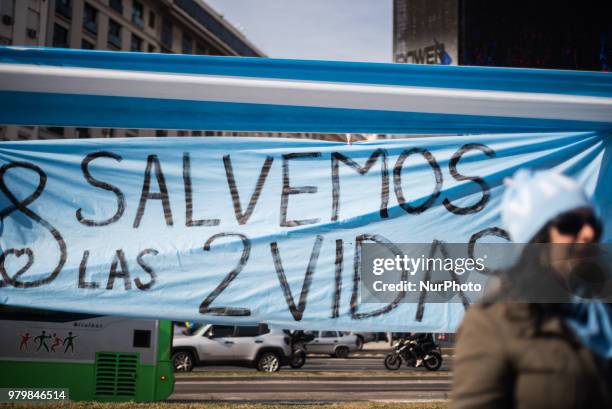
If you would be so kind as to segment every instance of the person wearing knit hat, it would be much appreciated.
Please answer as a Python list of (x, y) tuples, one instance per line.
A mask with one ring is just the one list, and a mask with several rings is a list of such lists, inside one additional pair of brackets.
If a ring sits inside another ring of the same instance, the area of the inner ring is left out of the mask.
[[(570, 293), (566, 303), (533, 303), (510, 301), (502, 297), (495, 301), (476, 304), (469, 308), (458, 330), (454, 364), (451, 409), (480, 408), (612, 408), (612, 307), (599, 301), (575, 302)], [(554, 256), (554, 244), (572, 244), (558, 247), (572, 248), (599, 241), (602, 227), (593, 204), (577, 182), (561, 174), (550, 170), (536, 171), (522, 169), (504, 183), (506, 187), (502, 197), (501, 210), (502, 225), (513, 242), (524, 246), (523, 257), (534, 243), (552, 244), (544, 247)], [(540, 284), (538, 274), (557, 274), (551, 264), (544, 263), (522, 275)], [(523, 266), (519, 261), (510, 271), (515, 272)], [(532, 260), (539, 263), (541, 254)]]
[[(507, 187), (502, 197), (501, 214), (502, 225), (514, 243), (529, 243), (547, 223), (554, 220), (558, 216), (576, 209), (590, 210), (594, 217), (594, 209), (582, 188), (574, 180), (563, 175), (552, 171), (534, 171), (523, 169), (517, 171), (512, 179), (506, 179), (504, 182)], [(591, 227), (596, 228), (597, 221), (593, 219)], [(593, 231), (584, 233), (597, 233)]]

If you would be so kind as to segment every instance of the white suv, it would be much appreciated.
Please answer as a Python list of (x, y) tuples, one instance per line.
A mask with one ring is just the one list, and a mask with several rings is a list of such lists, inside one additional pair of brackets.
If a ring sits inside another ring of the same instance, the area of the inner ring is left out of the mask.
[(292, 350), (290, 338), (285, 331), (276, 329), (268, 329), (267, 325), (261, 324), (257, 326), (239, 326), (207, 325), (197, 326), (189, 331), (189, 335), (175, 334), (173, 340), (173, 351), (172, 360), (175, 371), (191, 371), (196, 365), (245, 365), (254, 367), (261, 371), (268, 372), (274, 372), (279, 370), (281, 366), (288, 364), (291, 358)]

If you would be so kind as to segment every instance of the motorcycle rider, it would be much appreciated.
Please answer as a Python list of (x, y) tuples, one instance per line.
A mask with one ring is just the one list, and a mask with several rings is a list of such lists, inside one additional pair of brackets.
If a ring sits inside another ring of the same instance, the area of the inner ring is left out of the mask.
[(315, 337), (314, 333), (310, 332), (306, 332), (302, 330), (288, 331), (290, 330), (284, 330), (285, 333), (290, 336), (290, 340), (292, 349), (292, 358), (290, 364), (291, 367), (296, 368), (300, 368), (304, 365), (306, 357), (306, 349), (305, 344), (313, 340)]
[(415, 367), (418, 367), (422, 365), (423, 361), (426, 356), (426, 352), (428, 348), (435, 344), (432, 333), (411, 333), (408, 338), (409, 341), (413, 341), (414, 343), (410, 349), (413, 354), (416, 358), (416, 362)]

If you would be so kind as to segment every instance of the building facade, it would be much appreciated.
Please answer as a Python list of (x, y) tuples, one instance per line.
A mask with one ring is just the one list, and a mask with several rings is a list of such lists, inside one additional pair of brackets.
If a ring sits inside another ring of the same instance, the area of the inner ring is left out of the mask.
[(393, 7), (393, 61), (400, 63), (458, 65), (459, 0), (394, 0)]
[[(123, 51), (261, 57), (266, 55), (254, 45), (218, 13), (201, 0), (0, 0), (0, 45), (37, 46)], [(168, 135), (168, 130), (142, 129), (122, 129), (12, 126), (0, 126), (0, 139), (7, 140), (106, 137), (163, 136)], [(171, 134), (183, 135), (202, 135), (206, 131), (190, 130), (177, 130)]]
[(595, 2), (587, 3), (574, 0), (559, 0), (554, 2), (523, 0), (394, 0), (394, 36), (393, 40), (394, 62), (403, 63), (438, 64), (556, 69), (612, 71), (612, 22), (607, 2)]

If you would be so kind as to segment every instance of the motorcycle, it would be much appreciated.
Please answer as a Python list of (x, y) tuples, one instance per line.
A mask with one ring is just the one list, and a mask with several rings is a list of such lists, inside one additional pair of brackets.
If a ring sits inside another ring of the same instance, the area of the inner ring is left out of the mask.
[(303, 331), (296, 331), (290, 334), (292, 350), (292, 355), (289, 364), (292, 368), (296, 369), (300, 368), (305, 364), (307, 351), (306, 350), (305, 344), (313, 340), (315, 336), (314, 334), (308, 334)]
[(405, 339), (399, 339), (393, 346), (393, 351), (386, 356), (384, 362), (385, 367), (389, 370), (398, 370), (404, 362), (409, 367), (416, 367), (418, 358), (422, 358), (422, 362), (426, 369), (430, 371), (436, 371), (442, 366), (442, 358), (441, 349), (437, 344), (430, 342), (426, 343), (423, 350), (424, 354), (422, 357), (418, 357), (415, 351), (418, 344), (417, 340)]

